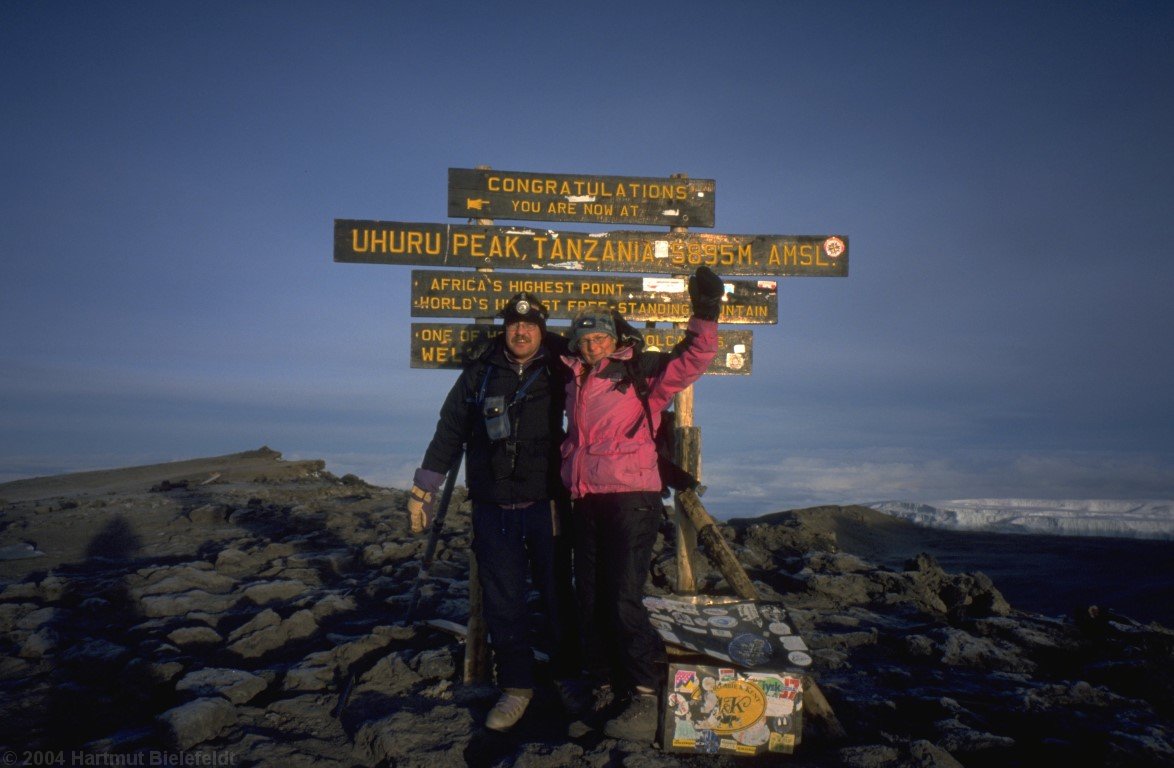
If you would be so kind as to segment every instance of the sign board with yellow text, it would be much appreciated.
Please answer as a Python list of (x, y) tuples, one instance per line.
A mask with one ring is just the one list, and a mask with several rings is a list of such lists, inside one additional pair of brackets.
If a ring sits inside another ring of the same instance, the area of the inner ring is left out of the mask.
[(541, 173), (479, 169), (449, 168), (448, 213), (450, 217), (536, 221), (587, 222), (695, 227), (714, 227), (716, 181), (710, 179), (658, 178)]
[[(549, 318), (571, 319), (580, 311), (591, 309), (616, 309), (629, 322), (686, 322), (692, 314), (687, 279), (676, 277), (631, 277), (583, 273), (553, 274), (549, 273), (487, 272), (444, 270), (412, 270), (411, 315), (419, 317), (494, 317), (516, 293), (528, 292), (537, 297), (549, 311)], [(772, 280), (754, 281), (728, 281), (719, 322), (733, 324), (775, 324), (779, 321), (777, 283)]]
[(741, 275), (812, 276), (847, 277), (849, 252), (846, 236), (733, 235), (710, 233), (670, 233), (631, 231), (588, 233), (502, 226), (417, 223), (335, 219), (334, 260), (340, 262), (528, 270), (544, 270), (674, 274), (689, 274), (703, 264), (723, 276)]
[[(455, 369), (463, 367), (470, 355), (483, 348), (484, 344), (502, 332), (502, 325), (431, 323), (412, 323), (410, 367), (429, 369)], [(752, 332), (747, 330), (732, 331), (718, 330), (719, 352), (705, 373), (723, 375), (749, 375), (752, 368)], [(645, 342), (644, 350), (669, 352), (685, 338), (685, 329), (664, 328), (642, 329)], [(549, 325), (548, 331), (563, 334), (569, 330), (568, 326)]]

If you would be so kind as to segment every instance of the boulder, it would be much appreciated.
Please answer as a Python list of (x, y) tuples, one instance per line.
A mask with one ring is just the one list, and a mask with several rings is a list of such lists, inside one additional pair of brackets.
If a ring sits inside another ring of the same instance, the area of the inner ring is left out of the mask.
[(229, 651), (243, 658), (257, 658), (284, 646), (288, 643), (311, 636), (317, 631), (318, 625), (312, 613), (308, 610), (300, 610), (283, 621), (273, 610), (267, 609), (252, 621), (231, 633)]
[(201, 698), (168, 710), (157, 718), (167, 740), (178, 749), (185, 750), (199, 744), (216, 738), (226, 729), (237, 723), (237, 712), (233, 705), (223, 698), (217, 697)]
[(231, 594), (212, 594), (200, 589), (181, 593), (147, 596), (143, 597), (140, 602), (143, 614), (149, 617), (167, 617), (184, 616), (193, 612), (226, 613), (239, 598)]
[(200, 697), (220, 696), (235, 704), (245, 704), (266, 689), (267, 683), (263, 678), (243, 670), (224, 668), (210, 668), (192, 672), (184, 676), (176, 685), (176, 691), (190, 693)]
[(246, 587), (243, 593), (245, 598), (259, 605), (277, 602), (283, 602), (306, 592), (308, 588), (303, 582), (292, 580), (276, 580), (256, 582)]

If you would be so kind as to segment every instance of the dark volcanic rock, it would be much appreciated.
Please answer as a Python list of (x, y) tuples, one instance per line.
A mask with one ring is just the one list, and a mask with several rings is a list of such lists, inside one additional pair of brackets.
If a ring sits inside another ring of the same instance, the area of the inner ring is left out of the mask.
[[(284, 462), (278, 453), (264, 449), (225, 457), (7, 484), (2, 547), (33, 539), (44, 556), (0, 562), (0, 749), (66, 749), (89, 755), (173, 749), (233, 755), (236, 765), (395, 766), (742, 766), (783, 764), (891, 768), (907, 766), (1172, 765), (1174, 632), (1099, 611), (1082, 611), (1075, 620), (1018, 612), (983, 573), (949, 573), (927, 554), (892, 563), (891, 552), (908, 552), (910, 524), (860, 507), (824, 507), (723, 524), (720, 530), (762, 593), (786, 604), (815, 659), (813, 672), (835, 715), (826, 717), (810, 699), (803, 742), (792, 758), (689, 757), (591, 733), (570, 739), (554, 691), (545, 685), (513, 734), (493, 734), (480, 726), (497, 693), (489, 685), (463, 685), (464, 644), (450, 633), (421, 625), (400, 625), (419, 569), (425, 539), (408, 535), (404, 493), (328, 474), (320, 462)], [(467, 621), (469, 510), (457, 492), (417, 616)], [(667, 593), (677, 570), (668, 526), (656, 549), (650, 590)], [(730, 591), (719, 573), (702, 563), (699, 576), (710, 592)]]

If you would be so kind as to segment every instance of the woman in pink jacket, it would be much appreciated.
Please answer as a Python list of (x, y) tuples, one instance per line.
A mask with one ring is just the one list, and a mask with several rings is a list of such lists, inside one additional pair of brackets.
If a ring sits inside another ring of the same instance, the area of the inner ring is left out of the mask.
[[(611, 312), (585, 312), (573, 319), (569, 347), (573, 356), (562, 357), (571, 371), (567, 386), (567, 436), (562, 445), (562, 477), (573, 498), (575, 577), (589, 672), (617, 693), (617, 705), (628, 704), (603, 727), (606, 736), (651, 742), (657, 729), (657, 691), (662, 680), (655, 663), (664, 656), (663, 645), (641, 601), (663, 510), (662, 485), (653, 436), (672, 397), (700, 377), (717, 353), (717, 322), (725, 287), (718, 276), (703, 266), (688, 280), (693, 312), (684, 339), (672, 353), (643, 352), (622, 343)], [(635, 374), (647, 381), (648, 411), (632, 383)]]

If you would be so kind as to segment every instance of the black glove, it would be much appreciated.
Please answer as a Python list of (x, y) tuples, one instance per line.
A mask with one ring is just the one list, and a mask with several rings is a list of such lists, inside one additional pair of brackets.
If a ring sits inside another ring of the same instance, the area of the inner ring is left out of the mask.
[(721, 311), (722, 300), (725, 292), (725, 287), (720, 277), (706, 266), (700, 266), (689, 280), (688, 287), (694, 316), (706, 320), (717, 320)]

